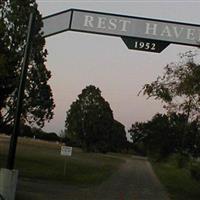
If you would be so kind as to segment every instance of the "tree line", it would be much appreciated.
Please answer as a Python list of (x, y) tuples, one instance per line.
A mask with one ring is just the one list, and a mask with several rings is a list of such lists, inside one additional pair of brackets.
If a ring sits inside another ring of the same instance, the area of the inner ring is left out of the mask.
[(163, 159), (175, 153), (179, 154), (183, 156), (191, 156), (195, 158), (200, 157), (200, 137), (199, 122), (196, 120), (189, 122), (187, 120), (187, 115), (174, 113), (169, 114), (157, 114), (150, 120), (146, 122), (137, 122), (129, 129), (129, 133), (131, 134), (135, 151), (143, 155), (154, 155), (159, 159)]
[(197, 54), (192, 51), (189, 51), (183, 54), (180, 54), (180, 61), (168, 64), (164, 69), (164, 73), (162, 76), (158, 76), (157, 80), (145, 85), (140, 92), (149, 97), (147, 98), (153, 98), (162, 102), (163, 106), (166, 110), (166, 114), (157, 114), (150, 120), (146, 122), (137, 122), (133, 124), (129, 131), (132, 137), (134, 148), (144, 154), (155, 154), (160, 158), (164, 158), (174, 153), (178, 153), (182, 156), (196, 158), (200, 156), (200, 104), (200, 65), (195, 60)]

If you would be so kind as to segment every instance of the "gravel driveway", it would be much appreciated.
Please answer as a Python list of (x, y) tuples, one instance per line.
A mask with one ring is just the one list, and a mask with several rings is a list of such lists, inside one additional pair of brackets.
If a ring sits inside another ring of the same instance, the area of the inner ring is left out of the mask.
[[(33, 200), (169, 200), (169, 198), (163, 187), (160, 183), (153, 171), (151, 166), (147, 159), (140, 157), (135, 157), (129, 158), (125, 158), (126, 163), (125, 161), (121, 166), (118, 171), (114, 174), (106, 181), (99, 186), (87, 187), (79, 187), (64, 185), (60, 183), (43, 181), (39, 180), (37, 181), (33, 181), (29, 179), (24, 179), (19, 182), (18, 187), (17, 193), (24, 199)], [(21, 200), (22, 198), (17, 199)]]

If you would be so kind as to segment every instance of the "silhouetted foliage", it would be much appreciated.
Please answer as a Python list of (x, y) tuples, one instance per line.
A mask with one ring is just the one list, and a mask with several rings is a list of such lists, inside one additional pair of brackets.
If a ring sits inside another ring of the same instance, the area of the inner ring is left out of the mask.
[(25, 137), (27, 137), (37, 139), (48, 141), (60, 141), (60, 138), (56, 133), (52, 132), (46, 132), (39, 128), (34, 127), (32, 128), (29, 126), (25, 125), (20, 129), (22, 129), (21, 132), (20, 136)]
[(113, 130), (111, 135), (110, 136), (110, 141), (111, 147), (110, 151), (117, 152), (121, 152), (119, 151), (123, 150), (127, 149), (127, 142), (126, 133), (124, 125), (119, 122), (115, 120), (114, 121), (113, 126)]
[[(34, 8), (35, 0), (5, 0), (0, 2), (0, 124), (12, 124), (16, 105), (16, 100), (23, 55), (26, 42), (28, 22), (30, 13)], [(54, 104), (52, 92), (50, 87), (47, 83), (51, 76), (51, 72), (47, 70), (45, 65), (47, 53), (47, 49), (44, 49), (45, 39), (41, 36), (40, 32), (42, 25), (42, 18), (36, 7), (36, 17), (34, 29), (34, 36), (32, 42), (32, 50), (30, 54), (28, 70), (25, 91), (25, 96), (23, 104), (22, 115), (23, 120), (27, 123), (32, 124), (36, 123), (40, 127), (44, 126), (44, 121), (52, 119), (53, 115)]]
[(160, 158), (164, 158), (168, 156), (173, 153), (178, 153), (182, 155), (190, 155), (194, 157), (200, 156), (200, 135), (199, 126), (197, 121), (189, 122), (187, 120), (187, 116), (183, 114), (170, 113), (170, 115), (162, 114), (157, 114), (153, 117), (151, 121), (149, 121), (142, 123), (134, 123), (129, 131), (130, 135), (131, 134), (135, 150), (143, 153), (144, 154), (152, 154), (156, 155)]
[(66, 118), (65, 125), (67, 133), (67, 137), (71, 139), (70, 140), (75, 142), (81, 146), (84, 150), (88, 151), (101, 152), (105, 153), (109, 151), (113, 150), (117, 151), (117, 147), (122, 148), (124, 141), (124, 134), (125, 134), (123, 125), (118, 122), (114, 120), (112, 111), (108, 102), (104, 100), (104, 99), (101, 95), (101, 91), (94, 86), (90, 85), (83, 89), (81, 94), (78, 95), (78, 99), (74, 102), (72, 104), (67, 112), (67, 116)]
[[(160, 143), (159, 147), (162, 143), (164, 145), (162, 149), (167, 153), (175, 150), (180, 153), (183, 158), (189, 154), (196, 157), (199, 153), (199, 128), (200, 106), (200, 65), (195, 62), (195, 58), (196, 54), (191, 51), (189, 51), (184, 54), (180, 54), (180, 62), (176, 63), (171, 63), (164, 68), (165, 70), (163, 76), (158, 76), (157, 80), (149, 84), (145, 84), (143, 88), (143, 94), (156, 99), (161, 100), (164, 104), (164, 108), (168, 111), (168, 116), (163, 116), (157, 121), (160, 123), (160, 127), (158, 129), (150, 128), (158, 137), (163, 138), (163, 143), (160, 139)], [(149, 129), (149, 124), (153, 123), (155, 126), (153, 118), (151, 123), (149, 122), (145, 124), (141, 124), (143, 130), (144, 129)], [(132, 129), (137, 132), (137, 129), (141, 130), (141, 127), (137, 126)], [(153, 135), (151, 135), (150, 140), (155, 139)], [(141, 137), (138, 132), (137, 137)], [(144, 128), (144, 126), (148, 126), (148, 128)], [(136, 140), (136, 136), (134, 136), (134, 140)], [(155, 140), (159, 142), (159, 138)], [(170, 143), (171, 147), (167, 144)]]
[[(56, 133), (52, 132), (46, 132), (41, 129), (42, 128), (31, 127), (27, 125), (23, 125), (22, 123), (20, 131), (20, 137), (25, 137), (34, 139), (38, 139), (48, 141), (56, 141), (60, 142), (62, 141), (61, 139)], [(5, 126), (4, 129), (4, 131), (0, 132), (0, 134), (5, 134), (10, 135), (11, 133), (12, 127), (8, 126)]]
[(145, 84), (142, 91), (144, 95), (148, 95), (148, 97), (152, 97), (160, 100), (164, 102), (164, 107), (169, 113), (173, 112), (185, 114), (189, 120), (199, 119), (200, 115), (200, 65), (194, 62), (195, 54), (191, 51), (190, 51), (180, 55), (180, 59), (181, 58), (180, 62), (168, 64), (164, 69), (164, 73), (162, 76), (158, 76), (157, 80), (149, 84)]

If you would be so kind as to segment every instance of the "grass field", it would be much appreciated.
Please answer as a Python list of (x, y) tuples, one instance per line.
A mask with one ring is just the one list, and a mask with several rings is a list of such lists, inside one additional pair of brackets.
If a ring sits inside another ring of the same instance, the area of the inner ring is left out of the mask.
[[(16, 158), (16, 166), (15, 168), (19, 169), (20, 177), (26, 178), (39, 179), (62, 181), (74, 185), (90, 185), (99, 184), (110, 176), (118, 167), (123, 161), (122, 159), (118, 158), (114, 155), (106, 155), (94, 153), (83, 153), (79, 148), (73, 148), (73, 152), (71, 157), (66, 157), (66, 174), (64, 177), (64, 161), (65, 157), (61, 156), (60, 153), (61, 144), (48, 142), (40, 141), (29, 139), (20, 138), (18, 142)], [(4, 136), (0, 136), (0, 167), (4, 167), (6, 161), (9, 143), (9, 138)]]
[[(19, 169), (20, 177), (23, 178), (40, 179), (53, 181), (57, 181), (76, 186), (91, 186), (100, 184), (112, 175), (124, 161), (123, 158), (131, 155), (110, 154), (85, 153), (77, 148), (73, 148), (73, 152), (71, 157), (67, 157), (66, 168), (66, 174), (64, 177), (64, 157), (60, 155), (61, 144), (21, 138), (19, 138), (16, 157), (16, 168)], [(162, 183), (166, 188), (172, 200), (200, 200), (200, 183), (192, 179), (188, 169), (178, 169), (175, 159), (171, 159), (165, 162), (151, 162), (154, 170)], [(9, 138), (0, 134), (0, 168), (5, 166), (9, 143)], [(29, 194), (29, 198), (30, 200), (42, 199), (44, 198), (36, 195), (40, 194), (34, 194), (32, 199)], [(26, 193), (22, 193), (18, 199), (23, 200), (27, 199)]]
[(167, 160), (169, 161), (163, 162), (152, 162), (152, 163), (154, 170), (162, 183), (167, 189), (169, 193), (172, 200), (199, 200), (200, 198), (200, 182), (195, 181), (191, 178), (189, 170), (185, 168), (181, 169), (177, 167), (177, 164), (174, 158), (174, 157)]

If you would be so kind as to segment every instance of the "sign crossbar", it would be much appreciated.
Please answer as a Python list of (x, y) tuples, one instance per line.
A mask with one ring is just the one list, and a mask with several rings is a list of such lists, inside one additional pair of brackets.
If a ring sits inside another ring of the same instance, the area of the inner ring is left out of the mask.
[[(193, 46), (200, 46), (200, 25), (171, 21), (146, 18), (132, 16), (120, 15), (108, 13), (99, 12), (84, 10), (70, 9), (65, 11), (44, 17), (43, 22), (44, 26), (42, 30), (44, 37), (48, 37), (65, 31), (74, 31), (106, 35), (121, 37), (128, 47), (132, 49), (143, 50), (142, 48), (137, 48), (135, 42), (135, 38), (140, 39), (139, 42), (143, 41), (148, 42), (148, 40), (155, 41), (158, 47), (155, 52), (160, 52), (170, 44), (177, 44)], [(130, 47), (131, 42), (135, 44), (134, 48)], [(145, 47), (147, 51), (154, 51), (150, 48)], [(144, 46), (147, 44), (145, 42)], [(127, 45), (128, 41), (129, 45)]]

